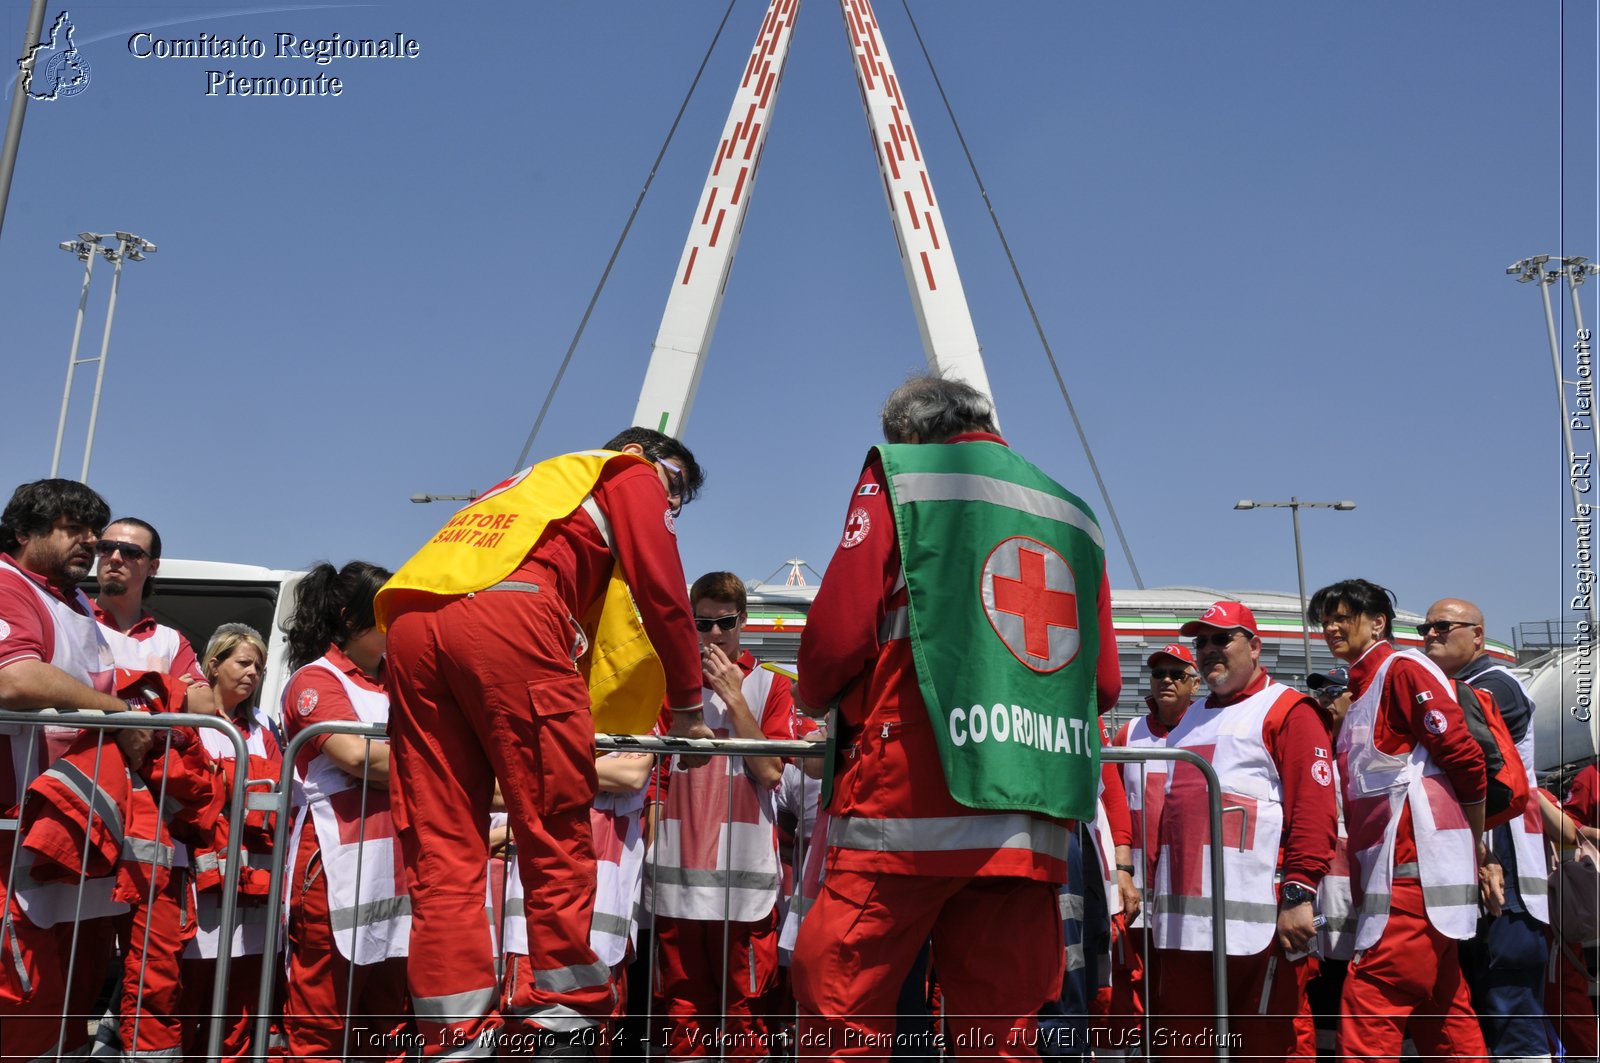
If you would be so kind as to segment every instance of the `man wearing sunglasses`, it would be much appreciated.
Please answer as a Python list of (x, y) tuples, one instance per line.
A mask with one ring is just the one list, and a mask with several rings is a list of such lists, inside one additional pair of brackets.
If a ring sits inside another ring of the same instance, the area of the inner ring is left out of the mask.
[[(1500, 914), (1483, 916), (1477, 936), (1462, 947), (1462, 961), (1488, 1048), (1497, 1059), (1547, 1056), (1549, 1050), (1544, 1031), (1544, 980), (1550, 952), (1545, 932), (1549, 919), (1544, 835), (1534, 797), (1526, 814), (1490, 830), (1492, 861), (1500, 864)], [(1430, 606), (1424, 623), (1418, 626), (1428, 658), (1457, 683), (1473, 689), (1457, 692), (1463, 697), (1489, 695), (1501, 713), (1528, 775), (1530, 795), (1538, 787), (1534, 772), (1533, 703), (1519, 679), (1485, 652), (1484, 617), (1477, 605), (1458, 598), (1443, 598)]]
[(792, 968), (795, 997), (811, 1018), (801, 1028), (800, 1054), (885, 1056), (893, 1040), (897, 996), (923, 944), (931, 937), (950, 1035), (984, 1053), (1035, 1054), (1013, 1033), (1030, 1031), (1041, 1006), (1062, 994), (1064, 954), (1058, 887), (1066, 882), (1070, 820), (1093, 819), (1098, 775), (1097, 712), (1114, 705), (1121, 686), (1100, 529), (1085, 504), (1011, 450), (997, 432), (990, 399), (966, 383), (932, 376), (916, 376), (889, 395), (882, 412), (885, 445), (874, 449), (853, 489), (841, 539), (808, 617), (799, 655), (799, 708), (815, 716), (838, 705), (825, 881), (799, 932)]
[[(669, 1020), (668, 1059), (698, 1058), (725, 1033), (724, 1059), (763, 1059), (766, 1034), (757, 1006), (778, 975), (776, 901), (780, 883), (774, 798), (783, 774), (783, 758), (772, 756), (728, 756), (686, 769), (674, 756), (654, 852), (653, 908), (658, 955), (657, 1000)], [(748, 609), (745, 588), (736, 573), (710, 572), (695, 580), (689, 594), (703, 657), (705, 721), (718, 738), (794, 740), (796, 733), (791, 682), (761, 665), (740, 643)]]
[(635, 426), (599, 449), (547, 459), (492, 488), (456, 514), (380, 589), (373, 604), (379, 628), (387, 629), (393, 812), (408, 872), (412, 919), (407, 975), (425, 1055), (493, 1056), (506, 1020), (499, 1010), (494, 952), (483, 916), (490, 804), (498, 781), (519, 851), (519, 867), (529, 912), (527, 941), (532, 978), (518, 986), (510, 1008), (539, 1040), (539, 1054), (592, 1058), (596, 1028), (614, 1009), (610, 970), (589, 944), (597, 881), (589, 811), (597, 789), (594, 732), (648, 733), (665, 703), (671, 712), (670, 736), (710, 738), (702, 716), (702, 666), (675, 536), (675, 515), (699, 490), (704, 478), (688, 447), (659, 432)]
[(1352, 701), (1337, 741), (1356, 919), (1353, 959), (1342, 990), (1339, 1041), (1343, 1058), (1397, 1059), (1407, 1033), (1423, 1057), (1470, 1059), (1487, 1054), (1459, 961), (1457, 942), (1475, 936), (1479, 912), (1479, 839), (1484, 831), (1485, 755), (1471, 734), (1448, 679), (1427, 656), (1391, 645), (1396, 613), (1390, 591), (1365, 579), (1348, 579), (1319, 589), (1309, 601), (1307, 622), (1320, 622), (1330, 651), (1347, 665)]
[[(1165, 745), (1198, 753), (1214, 767), (1222, 792), (1224, 836), (1222, 840), (1230, 1032), (1239, 1034), (1238, 1055), (1249, 1058), (1290, 1055), (1315, 931), (1312, 900), (1330, 862), (1337, 834), (1329, 728), (1309, 696), (1274, 681), (1259, 664), (1262, 645), (1253, 611), (1239, 601), (1219, 601), (1179, 629), (1192, 640), (1194, 659), (1210, 695), (1192, 704), (1168, 734)], [(1206, 1042), (1212, 1001), (1213, 909), (1210, 860), (1220, 848), (1210, 843), (1209, 788), (1198, 769), (1181, 763), (1173, 766), (1159, 823), (1152, 936), (1158, 951), (1153, 1013), (1180, 1035), (1161, 1058), (1209, 1057), (1215, 1048)]]

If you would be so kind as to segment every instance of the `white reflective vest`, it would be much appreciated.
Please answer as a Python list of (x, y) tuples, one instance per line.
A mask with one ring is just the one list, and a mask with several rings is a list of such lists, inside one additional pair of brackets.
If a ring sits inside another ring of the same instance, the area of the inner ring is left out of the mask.
[[(1225, 893), (1221, 907), (1226, 923), (1227, 954), (1256, 955), (1268, 948), (1274, 937), (1278, 911), (1275, 882), (1284, 817), (1281, 779), (1261, 734), (1268, 713), (1283, 700), (1295, 701), (1304, 695), (1269, 679), (1263, 689), (1238, 703), (1218, 709), (1208, 709), (1203, 701), (1193, 704), (1167, 738), (1167, 747), (1189, 749), (1205, 757), (1215, 769), (1222, 791), (1222, 846)], [(1208, 788), (1202, 774), (1191, 766), (1178, 764), (1166, 782), (1166, 795), (1160, 823), (1152, 930), (1156, 947), (1209, 952), (1213, 937), (1213, 908)]]
[(181, 636), (174, 628), (158, 624), (155, 631), (146, 639), (138, 639), (102, 623), (104, 636), (110, 647), (115, 667), (131, 671), (150, 671), (165, 675), (170, 674), (173, 663), (181, 647)]
[[(1475, 839), (1449, 779), (1443, 775), (1420, 740), (1408, 755), (1388, 755), (1375, 747), (1373, 735), (1389, 670), (1396, 660), (1406, 658), (1429, 670), (1442, 689), (1451, 690), (1450, 681), (1421, 653), (1406, 649), (1393, 652), (1382, 662), (1364, 694), (1352, 704), (1341, 729), (1336, 749), (1343, 782), (1344, 810), (1349, 836), (1350, 863), (1357, 906), (1355, 950), (1369, 949), (1380, 940), (1390, 911), (1394, 878), (1415, 876), (1421, 880), (1425, 908), (1431, 924), (1447, 937), (1464, 940), (1474, 936), (1479, 915)], [(1418, 861), (1417, 868), (1395, 868), (1394, 857), (1401, 805), (1410, 807)]]
[[(197, 933), (185, 946), (184, 959), (213, 959), (217, 957), (220, 943), (220, 896), (215, 892), (201, 891), (196, 897)], [(240, 903), (235, 910), (235, 924), (230, 955), (234, 957), (260, 955), (264, 948), (268, 910), (264, 904)], [(251, 727), (245, 737), (247, 756), (256, 764), (272, 763), (277, 752), (275, 739), (268, 745), (270, 730), (267, 717), (258, 706), (252, 709)], [(222, 732), (209, 728), (196, 728), (201, 740), (212, 757), (219, 762), (231, 762), (236, 757), (232, 743)], [(271, 854), (253, 852), (241, 847), (240, 858), (245, 866), (270, 869), (274, 860)], [(188, 859), (191, 864), (205, 871), (204, 863), (219, 871), (221, 852), (196, 854), (190, 852)]]
[[(1535, 792), (1538, 786), (1535, 769), (1535, 725), (1530, 716), (1523, 738), (1515, 744), (1526, 770), (1529, 789), (1529, 799), (1523, 815), (1506, 824), (1512, 840), (1517, 866), (1517, 888), (1524, 906), (1530, 915), (1542, 922), (1549, 924), (1548, 887), (1549, 866), (1542, 817)], [(1503, 666), (1496, 665), (1485, 669), (1473, 678), (1478, 679), (1488, 671), (1502, 672), (1528, 696), (1527, 688), (1516, 675)]]
[[(104, 693), (113, 692), (115, 665), (104, 627), (94, 618), (92, 606), (81, 590), (73, 591), (78, 610), (73, 608), (39, 586), (35, 579), (4, 559), (0, 559), (0, 579), (20, 582), (41, 602), (53, 628), (53, 650), (48, 663), (80, 682)], [(28, 785), (44, 766), (54, 760), (80, 731), (76, 728), (58, 726), (26, 727), (18, 725), (0, 725), (0, 752), (11, 760), (17, 790), (13, 795), (0, 794), (0, 801), (11, 799), (19, 802)]]
[[(1170, 764), (1164, 760), (1120, 764), (1129, 809), (1132, 832), (1132, 876), (1135, 888), (1140, 892), (1142, 900), (1140, 913), (1127, 923), (1130, 928), (1143, 926), (1147, 908), (1152, 903), (1147, 884), (1153, 877), (1158, 849), (1157, 841)], [(1166, 747), (1167, 737), (1155, 735), (1149, 725), (1149, 715), (1122, 725), (1113, 744), (1132, 749)]]
[(1336, 805), (1338, 810), (1335, 849), (1328, 869), (1318, 886), (1317, 909), (1325, 924), (1317, 931), (1318, 951), (1322, 959), (1347, 960), (1353, 959), (1357, 920), (1352, 895), (1348, 837), (1344, 818), (1342, 777), (1336, 760), (1333, 770)]
[[(294, 864), (308, 817), (315, 831), (326, 881), (331, 929), (340, 954), (359, 966), (408, 955), (411, 914), (403, 862), (391, 815), (390, 791), (381, 787), (363, 787), (362, 780), (345, 772), (324, 752), (318, 752), (302, 774), (297, 764), (294, 774), (305, 805), (298, 812), (289, 848), (287, 882), (298, 882)], [(388, 722), (389, 700), (383, 692), (363, 689), (324, 657), (305, 665), (305, 669), (321, 668), (338, 679), (354, 712), (362, 723), (382, 727)], [(286, 916), (290, 891), (285, 891)]]
[[(675, 918), (748, 922), (764, 918), (773, 909), (780, 886), (773, 793), (757, 786), (747, 773), (741, 756), (712, 757), (705, 765), (685, 770), (674, 757), (663, 814), (658, 827), (650, 903), (653, 915)], [(743, 680), (742, 692), (752, 714), (760, 721), (774, 677), (771, 671), (757, 667)], [(710, 688), (703, 690), (705, 722), (717, 737), (728, 737), (730, 730), (726, 706)]]
[(600, 960), (613, 968), (624, 962), (636, 939), (644, 862), (642, 819), (647, 787), (634, 792), (598, 792), (592, 805), (590, 819), (596, 862), (597, 888), (590, 933), (590, 944)]

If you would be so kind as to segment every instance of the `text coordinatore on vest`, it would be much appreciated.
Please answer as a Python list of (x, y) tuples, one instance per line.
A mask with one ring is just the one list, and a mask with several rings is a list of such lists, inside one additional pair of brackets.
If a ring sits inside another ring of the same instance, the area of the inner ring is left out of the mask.
[(956, 707), (947, 717), (951, 743), (959, 747), (968, 743), (1009, 742), (1036, 748), (1045, 752), (1084, 756), (1090, 753), (1084, 721), (1039, 713), (1018, 705), (996, 704), (989, 708), (977, 704), (970, 708)]
[[(204, 32), (191, 37), (176, 38), (160, 37), (143, 29), (128, 37), (128, 52), (138, 60), (256, 60), (288, 63), (309, 61), (314, 67), (326, 67), (337, 61), (374, 60), (416, 60), (422, 56), (420, 41), (398, 31), (383, 37), (350, 37), (337, 32), (320, 38), (303, 37), (291, 32), (276, 32), (267, 37), (250, 36), (224, 37)], [(263, 74), (256, 70), (206, 69), (203, 95), (215, 97), (340, 97), (346, 89), (345, 79), (322, 70), (304, 74), (303, 67), (292, 72)]]

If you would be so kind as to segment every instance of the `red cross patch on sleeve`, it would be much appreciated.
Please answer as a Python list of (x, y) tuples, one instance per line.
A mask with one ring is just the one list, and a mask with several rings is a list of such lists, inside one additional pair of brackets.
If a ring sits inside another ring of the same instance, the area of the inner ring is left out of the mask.
[(865, 508), (857, 507), (852, 510), (847, 520), (840, 546), (845, 549), (853, 548), (865, 540), (871, 528), (871, 519)]

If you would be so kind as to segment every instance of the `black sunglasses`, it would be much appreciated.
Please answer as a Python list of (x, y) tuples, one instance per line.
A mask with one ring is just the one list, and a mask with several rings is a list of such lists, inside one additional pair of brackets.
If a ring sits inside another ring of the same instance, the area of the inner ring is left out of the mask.
[(109, 558), (114, 554), (119, 552), (126, 561), (137, 562), (149, 556), (149, 552), (143, 548), (131, 543), (110, 540), (98, 540), (94, 548), (96, 553), (101, 558)]
[(737, 623), (741, 614), (733, 613), (712, 618), (695, 617), (695, 628), (702, 633), (710, 633), (714, 625), (722, 631), (727, 632), (733, 630)]
[(1225, 647), (1233, 640), (1235, 636), (1244, 633), (1239, 629), (1234, 629), (1227, 632), (1217, 632), (1207, 635), (1195, 636), (1192, 641), (1193, 648), (1197, 651), (1201, 650), (1208, 646), (1219, 647)]
[(1176, 682), (1190, 678), (1190, 674), (1186, 669), (1166, 668), (1151, 668), (1151, 676), (1157, 680), (1168, 680)]
[(1440, 621), (1425, 622), (1416, 626), (1418, 634), (1427, 638), (1432, 632), (1442, 636), (1448, 634), (1453, 628), (1463, 626), (1475, 626), (1472, 622), (1440, 620)]

